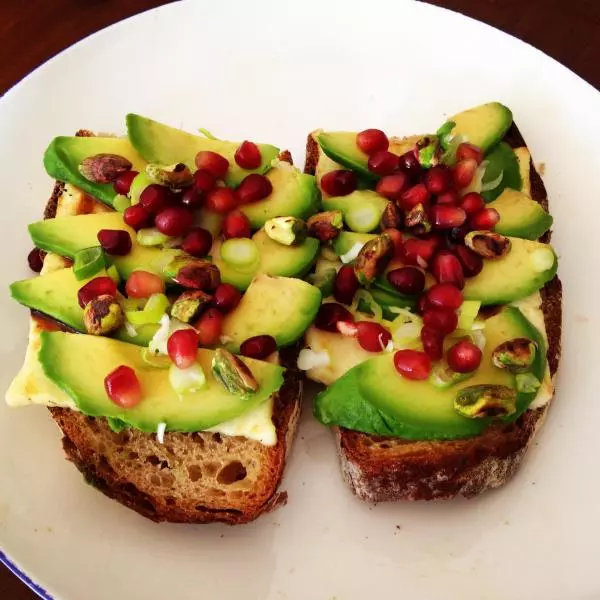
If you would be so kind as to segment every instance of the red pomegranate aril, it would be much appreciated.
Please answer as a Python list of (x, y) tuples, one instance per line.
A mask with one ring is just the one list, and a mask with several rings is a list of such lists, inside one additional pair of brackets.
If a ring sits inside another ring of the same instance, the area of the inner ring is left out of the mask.
[(269, 335), (259, 335), (247, 339), (240, 345), (240, 354), (243, 356), (259, 360), (263, 360), (273, 353), (277, 350), (277, 344), (275, 339)]
[(170, 202), (169, 194), (166, 187), (156, 184), (151, 184), (143, 190), (140, 196), (139, 203), (149, 214), (153, 215), (157, 214), (169, 206)]
[(429, 201), (430, 194), (424, 184), (422, 183), (415, 185), (403, 192), (400, 198), (399, 203), (402, 208), (407, 211), (413, 208), (418, 204), (422, 204), (425, 205)]
[(382, 177), (378, 182), (376, 186), (376, 192), (381, 195), (391, 200), (397, 201), (410, 184), (408, 176), (402, 172), (392, 174)]
[(466, 221), (462, 226), (453, 228), (449, 230), (447, 234), (450, 241), (455, 244), (459, 243), (463, 243), (465, 237), (471, 230), (470, 226)]
[(242, 295), (240, 291), (232, 285), (227, 283), (220, 283), (217, 287), (213, 295), (212, 303), (214, 307), (218, 309), (221, 313), (225, 314), (230, 312), (237, 307), (242, 297)]
[(357, 340), (362, 348), (370, 352), (380, 352), (384, 350), (391, 339), (391, 335), (390, 332), (378, 323), (366, 321), (360, 321), (356, 323), (357, 331)]
[(438, 330), (427, 326), (423, 326), (420, 333), (420, 336), (424, 351), (431, 360), (438, 360), (442, 358), (443, 354), (443, 348), (444, 334)]
[(103, 229), (98, 232), (97, 237), (100, 244), (107, 254), (118, 256), (122, 256), (126, 255), (131, 251), (132, 241), (129, 232), (122, 230), (113, 230)]
[(85, 308), (88, 303), (95, 298), (102, 295), (106, 295), (115, 296), (117, 292), (117, 288), (115, 282), (109, 277), (104, 276), (92, 279), (78, 290), (78, 302), (81, 308)]
[(193, 187), (185, 190), (181, 195), (181, 204), (186, 208), (190, 210), (194, 210), (200, 208), (203, 203), (203, 198), (202, 193), (198, 191)]
[(430, 193), (438, 195), (448, 190), (452, 184), (452, 174), (448, 167), (441, 165), (435, 165), (426, 171), (424, 178), (424, 184)]
[(357, 178), (354, 172), (349, 170), (339, 169), (327, 173), (321, 178), (320, 183), (322, 190), (327, 194), (331, 196), (344, 196), (349, 194), (356, 190), (357, 186)]
[(314, 324), (316, 328), (326, 331), (333, 332), (338, 332), (337, 323), (341, 321), (348, 322), (354, 322), (353, 314), (340, 304), (331, 302), (329, 303), (322, 304), (316, 316)]
[(137, 270), (132, 272), (126, 283), (125, 290), (128, 297), (135, 298), (147, 298), (156, 293), (165, 293), (165, 283), (162, 278), (155, 274), (147, 271)]
[(139, 203), (128, 207), (123, 214), (123, 220), (127, 225), (136, 231), (142, 228), (150, 226), (152, 222), (152, 217)]
[(441, 205), (455, 205), (459, 202), (459, 198), (458, 193), (454, 190), (447, 190), (437, 196), (436, 200), (436, 204)]
[(370, 128), (359, 132), (356, 137), (356, 144), (360, 150), (370, 156), (375, 153), (381, 151), (387, 151), (389, 147), (389, 141), (387, 136), (382, 130)]
[(431, 271), (438, 283), (449, 283), (461, 290), (464, 286), (464, 274), (462, 266), (459, 260), (455, 255), (448, 251), (441, 251), (433, 259), (431, 265)]
[(391, 228), (383, 229), (383, 233), (386, 233), (392, 240), (394, 251), (393, 257), (397, 258), (402, 258), (404, 255), (404, 237), (401, 232), (397, 229)]
[(234, 209), (237, 205), (237, 201), (235, 193), (230, 188), (224, 187), (217, 187), (207, 193), (205, 201), (205, 205), (208, 210), (221, 214), (225, 214)]
[(459, 144), (457, 149), (456, 154), (457, 161), (461, 161), (465, 159), (472, 159), (476, 161), (477, 165), (481, 164), (484, 156), (482, 151), (479, 147), (469, 143), (465, 142)]
[(38, 273), (42, 271), (43, 265), (43, 260), (41, 252), (43, 252), (38, 248), (33, 248), (28, 255), (27, 259), (29, 267), (32, 271)]
[(371, 155), (368, 160), (368, 168), (370, 172), (383, 176), (392, 174), (398, 167), (399, 161), (399, 157), (394, 154), (384, 150), (385, 151), (378, 151)]
[(336, 324), (337, 331), (346, 337), (356, 337), (358, 330), (357, 324), (353, 322), (349, 321), (338, 321)]
[(482, 357), (482, 352), (476, 345), (469, 341), (465, 340), (461, 340), (451, 347), (446, 354), (446, 360), (451, 369), (459, 373), (469, 373), (476, 370), (480, 365)]
[(408, 266), (392, 270), (387, 273), (387, 279), (391, 286), (402, 294), (412, 295), (421, 293), (425, 286), (425, 275), (421, 270), (415, 267)]
[(155, 218), (155, 225), (160, 232), (166, 235), (175, 237), (184, 235), (189, 232), (193, 224), (193, 215), (188, 209), (181, 207), (169, 207), (158, 214)]
[(138, 175), (138, 171), (128, 171), (118, 176), (113, 183), (113, 188), (117, 194), (125, 195), (129, 194), (130, 189), (133, 179)]
[(454, 252), (461, 263), (465, 276), (472, 277), (480, 273), (483, 267), (483, 259), (466, 247), (458, 244), (454, 249)]
[(254, 143), (246, 140), (238, 147), (235, 153), (234, 158), (237, 165), (244, 169), (255, 169), (259, 167), (261, 163), (261, 155), (259, 147)]
[(426, 311), (427, 310), (431, 308), (431, 306), (428, 301), (427, 294), (425, 291), (419, 298), (417, 302), (417, 310), (418, 314), (423, 315)]
[(170, 358), (179, 369), (185, 369), (190, 367), (195, 363), (198, 349), (198, 333), (193, 329), (182, 329), (172, 333), (168, 339), (167, 344), (167, 351)]
[(110, 400), (122, 408), (131, 408), (137, 405), (142, 399), (140, 383), (134, 370), (129, 366), (121, 365), (106, 376), (104, 380), (104, 385), (106, 393)]
[(474, 214), (478, 212), (485, 207), (485, 202), (483, 198), (480, 193), (474, 192), (470, 192), (462, 197), (460, 204), (461, 208), (469, 215)]
[(226, 174), (229, 167), (229, 163), (228, 160), (219, 154), (211, 151), (199, 151), (195, 158), (195, 164), (198, 170), (208, 170), (216, 179), (222, 179)]
[(250, 237), (251, 231), (250, 223), (248, 217), (238, 210), (234, 210), (225, 217), (222, 227), (222, 232), (225, 239), (235, 238)]
[(223, 318), (224, 318), (221, 312), (215, 308), (209, 308), (204, 312), (196, 322), (194, 326), (198, 333), (198, 341), (201, 346), (213, 346), (219, 343), (222, 330)]
[(194, 180), (193, 187), (196, 191), (200, 193), (207, 192), (211, 190), (215, 187), (216, 183), (216, 177), (209, 170), (203, 169), (198, 169), (194, 174)]
[(339, 269), (334, 282), (334, 296), (337, 301), (346, 304), (351, 304), (354, 296), (359, 287), (359, 283), (352, 266), (344, 265)]
[(209, 253), (212, 246), (213, 240), (211, 233), (206, 229), (198, 227), (193, 227), (184, 238), (181, 246), (183, 251), (195, 257), (200, 258), (205, 256)]
[(466, 211), (462, 208), (446, 204), (438, 204), (433, 206), (430, 212), (430, 218), (436, 228), (443, 229), (449, 229), (462, 226), (465, 222), (467, 217)]
[(448, 308), (456, 311), (461, 305), (463, 301), (463, 294), (457, 287), (449, 283), (439, 283), (432, 286), (427, 292), (427, 303), (433, 307)]
[(493, 208), (485, 208), (470, 217), (470, 223), (473, 229), (478, 230), (489, 230), (493, 229), (500, 219), (500, 216), (497, 210)]
[(413, 380), (426, 380), (429, 376), (432, 367), (430, 358), (423, 352), (407, 349), (397, 351), (394, 355), (394, 365), (399, 374), (408, 379)]
[(471, 183), (478, 165), (474, 159), (467, 158), (457, 163), (454, 168), (453, 175), (454, 182), (457, 188), (461, 189), (466, 187)]
[(399, 157), (399, 169), (408, 175), (411, 180), (415, 182), (422, 176), (423, 169), (419, 162), (418, 158), (416, 156), (414, 151), (409, 151)]
[(456, 312), (453, 310), (445, 308), (431, 308), (424, 311), (423, 318), (423, 322), (424, 326), (438, 331), (444, 335), (449, 335), (457, 329), (458, 319)]
[(263, 175), (253, 173), (245, 177), (236, 191), (237, 201), (241, 204), (245, 204), (255, 202), (263, 199), (269, 196), (272, 192), (273, 188), (270, 180)]
[(421, 266), (423, 262), (428, 263), (431, 259), (438, 248), (441, 244), (441, 239), (432, 236), (427, 238), (413, 238), (407, 239), (404, 243), (404, 252), (403, 259), (407, 264)]

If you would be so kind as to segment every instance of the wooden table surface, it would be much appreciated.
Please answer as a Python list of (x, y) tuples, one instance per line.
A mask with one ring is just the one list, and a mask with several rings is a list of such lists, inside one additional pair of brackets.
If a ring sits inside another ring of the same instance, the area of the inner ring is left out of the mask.
[[(0, 94), (2, 94), (29, 72), (49, 58), (80, 39), (110, 24), (137, 13), (167, 3), (159, 0), (0, 0)], [(600, 90), (600, 0), (430, 0), (430, 3), (452, 9), (495, 26), (524, 40), (560, 61)], [(37, 597), (4, 568), (0, 566), (0, 598), (4, 600), (33, 600)], [(114, 600), (122, 600), (115, 595)]]

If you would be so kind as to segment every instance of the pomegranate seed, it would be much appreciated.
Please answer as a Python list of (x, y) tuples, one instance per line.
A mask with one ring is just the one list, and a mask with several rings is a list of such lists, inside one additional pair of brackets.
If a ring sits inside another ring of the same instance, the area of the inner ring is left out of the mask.
[(474, 230), (489, 230), (493, 229), (500, 219), (500, 216), (497, 210), (493, 208), (485, 208), (470, 217), (470, 223)]
[(458, 322), (457, 314), (453, 310), (445, 308), (431, 308), (424, 311), (423, 318), (424, 326), (438, 331), (444, 335), (448, 335), (456, 330)]
[(240, 354), (247, 357), (255, 359), (262, 360), (266, 358), (277, 350), (276, 340), (271, 335), (259, 335), (247, 339), (240, 345)]
[(459, 199), (458, 193), (454, 190), (448, 190), (437, 196), (436, 203), (440, 205), (454, 205), (458, 203)]
[(237, 190), (236, 189), (237, 201), (241, 204), (245, 204), (255, 202), (263, 199), (269, 196), (273, 190), (271, 182), (268, 178), (263, 175), (257, 174), (251, 174), (244, 178)]
[(376, 188), (376, 192), (385, 197), (391, 200), (398, 201), (401, 195), (409, 186), (409, 177), (404, 173), (400, 172), (382, 177), (378, 182)]
[(111, 278), (103, 276), (92, 279), (78, 290), (78, 302), (81, 308), (84, 308), (90, 301), (99, 296), (104, 295), (116, 296), (117, 290), (115, 282)]
[(452, 184), (452, 174), (448, 167), (441, 165), (435, 165), (426, 172), (424, 178), (424, 184), (430, 193), (438, 195), (448, 190)]
[(481, 362), (482, 356), (482, 352), (476, 345), (469, 341), (465, 340), (461, 340), (451, 347), (446, 354), (446, 359), (451, 369), (459, 373), (468, 373), (477, 369)]
[(229, 163), (228, 160), (219, 154), (211, 151), (199, 151), (195, 158), (195, 163), (198, 170), (208, 170), (216, 179), (222, 179), (226, 174), (229, 167)]
[(156, 184), (151, 184), (144, 189), (141, 194), (139, 204), (150, 214), (154, 216), (169, 206), (169, 196), (167, 188)]
[(413, 151), (409, 151), (399, 157), (399, 169), (408, 175), (410, 179), (414, 182), (418, 181), (422, 174), (423, 169), (418, 160), (418, 159)]
[(339, 269), (334, 282), (334, 296), (337, 301), (346, 304), (351, 304), (354, 296), (359, 287), (359, 283), (352, 266), (348, 265), (344, 265)]
[(407, 349), (397, 351), (394, 355), (394, 365), (397, 371), (404, 377), (411, 380), (424, 380), (428, 378), (432, 367), (430, 358), (423, 352)]
[(181, 246), (184, 252), (198, 258), (206, 256), (209, 253), (212, 246), (213, 240), (211, 233), (207, 230), (199, 227), (193, 227), (184, 238)]
[(43, 266), (43, 258), (41, 253), (42, 251), (37, 248), (33, 248), (28, 255), (27, 259), (30, 269), (38, 274), (42, 270)]
[(245, 140), (237, 149), (234, 156), (235, 161), (242, 169), (255, 169), (259, 167), (261, 163), (261, 155), (259, 147), (255, 143)]
[(424, 351), (430, 359), (435, 360), (441, 359), (443, 355), (443, 348), (444, 334), (438, 330), (427, 326), (423, 326), (420, 333), (420, 336)]
[(426, 292), (419, 297), (417, 304), (417, 312), (422, 315), (428, 310), (431, 306), (428, 301), (427, 294)]
[(232, 285), (227, 283), (220, 283), (215, 290), (212, 301), (214, 307), (224, 314), (229, 313), (237, 307), (242, 297), (242, 295), (240, 291)]
[(483, 267), (483, 259), (478, 255), (465, 246), (458, 245), (454, 248), (454, 252), (461, 263), (465, 276), (472, 277), (480, 273)]
[(441, 229), (448, 229), (456, 227), (459, 227), (465, 223), (467, 216), (466, 212), (462, 208), (446, 204), (438, 204), (433, 206), (430, 213), (430, 217), (435, 227)]
[(107, 254), (118, 256), (122, 256), (127, 254), (131, 251), (132, 241), (129, 232), (122, 230), (113, 230), (103, 229), (98, 232), (97, 237), (100, 244)]
[(194, 326), (198, 332), (198, 341), (201, 346), (213, 346), (219, 343), (222, 329), (223, 318), (224, 318), (221, 312), (215, 308), (209, 308), (202, 314)]
[(394, 257), (399, 258), (403, 257), (404, 253), (404, 238), (401, 232), (397, 229), (391, 228), (383, 229), (383, 233), (386, 233), (392, 240), (394, 248)]
[(360, 150), (370, 156), (375, 153), (381, 151), (387, 151), (389, 147), (389, 141), (387, 135), (382, 131), (378, 129), (366, 129), (357, 134), (356, 139), (356, 144)]
[(357, 331), (357, 340), (362, 348), (370, 352), (380, 352), (384, 350), (391, 339), (391, 335), (388, 330), (378, 323), (366, 321), (360, 321), (356, 323)]
[(320, 183), (322, 190), (327, 194), (331, 196), (344, 196), (349, 194), (356, 190), (357, 186), (357, 178), (354, 172), (347, 170), (339, 169), (327, 173), (321, 178)]
[(127, 225), (136, 231), (142, 228), (150, 226), (152, 219), (150, 214), (139, 203), (128, 207), (123, 214), (123, 220)]
[(106, 393), (110, 400), (122, 408), (131, 408), (137, 405), (141, 400), (141, 387), (135, 371), (129, 366), (121, 365), (106, 376), (104, 380), (104, 385)]
[(427, 303), (433, 307), (447, 308), (457, 310), (461, 305), (463, 301), (463, 293), (456, 287), (449, 283), (439, 283), (432, 286), (427, 293)]
[(407, 211), (415, 207), (416, 205), (421, 204), (425, 205), (428, 202), (430, 195), (424, 184), (420, 183), (403, 192), (400, 198), (399, 203), (402, 208)]
[(216, 178), (211, 171), (204, 169), (200, 169), (194, 173), (194, 181), (193, 186), (196, 191), (200, 193), (204, 192), (208, 192), (214, 188), (216, 183)]
[(168, 339), (167, 344), (167, 351), (170, 358), (179, 369), (185, 369), (191, 367), (196, 361), (198, 346), (198, 335), (194, 329), (182, 329), (172, 333)]
[(217, 187), (207, 193), (205, 204), (210, 211), (222, 214), (228, 213), (235, 208), (237, 204), (236, 195), (230, 188), (224, 187)]
[(315, 327), (322, 330), (332, 332), (338, 332), (337, 323), (341, 321), (348, 322), (354, 322), (354, 317), (343, 305), (336, 303), (326, 303), (321, 305), (314, 323)]
[(453, 228), (449, 230), (448, 234), (448, 238), (451, 242), (456, 243), (462, 243), (465, 237), (471, 230), (471, 229), (468, 223), (464, 223), (462, 226)]
[(404, 253), (403, 260), (408, 264), (422, 266), (423, 263), (428, 263), (431, 259), (438, 248), (441, 244), (441, 239), (432, 236), (424, 239), (414, 238), (410, 238), (404, 242)]
[(456, 154), (457, 161), (461, 161), (465, 159), (472, 159), (476, 161), (477, 165), (481, 164), (484, 155), (482, 151), (479, 147), (469, 143), (464, 142), (460, 143), (457, 149)]
[(155, 224), (158, 230), (162, 233), (169, 236), (175, 237), (184, 235), (189, 232), (193, 224), (193, 216), (190, 211), (182, 207), (169, 207), (158, 214), (155, 218)]
[(242, 213), (238, 210), (234, 210), (225, 217), (222, 228), (223, 235), (225, 239), (235, 238), (250, 237), (251, 231), (249, 219)]
[(438, 283), (449, 283), (461, 290), (464, 286), (464, 275), (461, 263), (455, 255), (448, 251), (441, 251), (432, 259), (431, 269), (435, 278)]
[(453, 173), (454, 182), (457, 188), (461, 189), (467, 187), (472, 181), (478, 163), (473, 159), (464, 159), (456, 164)]
[(130, 189), (133, 179), (138, 175), (138, 171), (128, 171), (118, 176), (113, 183), (113, 187), (116, 193), (119, 194), (125, 195), (129, 194)]
[(485, 207), (485, 203), (483, 198), (480, 193), (474, 192), (470, 192), (463, 196), (460, 203), (461, 208), (469, 215), (474, 214), (478, 212)]
[(383, 176), (392, 174), (398, 167), (399, 159), (397, 155), (384, 150), (385, 151), (378, 151), (371, 155), (368, 160), (368, 170), (376, 174)]
[(412, 295), (421, 293), (425, 286), (425, 276), (421, 270), (411, 266), (395, 269), (388, 272), (387, 277), (389, 284), (401, 293)]
[(198, 209), (202, 205), (203, 201), (203, 196), (199, 191), (192, 187), (184, 191), (181, 196), (181, 204), (186, 208), (190, 210)]
[(165, 282), (156, 274), (141, 270), (137, 270), (132, 272), (126, 283), (125, 290), (128, 297), (135, 298), (147, 298), (156, 293), (165, 293)]
[(339, 321), (335, 324), (339, 333), (346, 337), (356, 337), (358, 330), (357, 324), (353, 322), (349, 321)]

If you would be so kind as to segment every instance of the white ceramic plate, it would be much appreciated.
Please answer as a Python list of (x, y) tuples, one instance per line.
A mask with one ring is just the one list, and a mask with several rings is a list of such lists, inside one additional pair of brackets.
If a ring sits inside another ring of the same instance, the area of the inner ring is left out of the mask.
[[(356, 500), (341, 481), (330, 433), (312, 419), (308, 401), (284, 483), (291, 499), (286, 507), (246, 527), (154, 525), (83, 484), (80, 474), (63, 459), (58, 430), (44, 409), (10, 410), (0, 401), (0, 543), (6, 554), (57, 600), (232, 598), (348, 600), (378, 597), (511, 600), (593, 599), (599, 597), (600, 511), (598, 352), (600, 181), (600, 95), (582, 80), (540, 52), (500, 32), (456, 14), (418, 3), (393, 1), (347, 2), (304, 1), (293, 4), (263, 0), (240, 3), (231, 1), (172, 4), (127, 20), (77, 44), (31, 74), (0, 102), (0, 159), (3, 195), (0, 246), (3, 256), (0, 289), (27, 275), (25, 257), (30, 245), (25, 225), (39, 217), (51, 187), (40, 160), (50, 139), (83, 127), (101, 131), (123, 131), (125, 114), (132, 110), (191, 130), (202, 125), (228, 139), (255, 138), (290, 148), (301, 165), (306, 133), (317, 127), (359, 130), (372, 125), (400, 135), (431, 130), (447, 115), (488, 100), (499, 100), (510, 106), (536, 160), (546, 162), (545, 178), (556, 222), (554, 242), (561, 257), (560, 272), (565, 287), (564, 348), (556, 401), (537, 443), (520, 472), (507, 487), (468, 502), (368, 505)], [(1, 294), (1, 385), (4, 390), (20, 365), (26, 342), (27, 312)]]

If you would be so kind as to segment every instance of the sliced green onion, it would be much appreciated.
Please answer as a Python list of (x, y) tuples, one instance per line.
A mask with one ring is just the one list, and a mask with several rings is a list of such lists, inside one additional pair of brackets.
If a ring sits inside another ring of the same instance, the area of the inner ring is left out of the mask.
[(334, 267), (329, 267), (329, 268), (322, 270), (311, 275), (307, 278), (309, 282), (320, 290), (323, 298), (330, 296), (333, 292), (333, 287), (337, 272)]
[(141, 349), (141, 355), (142, 359), (149, 367), (159, 369), (166, 369), (170, 368), (173, 363), (168, 356), (158, 355), (151, 352), (146, 346)]
[(485, 173), (482, 179), (481, 192), (485, 192), (488, 191), (493, 190), (499, 186), (503, 179), (504, 174), (504, 170), (500, 170), (500, 172), (497, 177), (490, 181), (485, 182)]
[(211, 132), (204, 128), (198, 128), (198, 131), (203, 134), (206, 138), (213, 140), (218, 140), (218, 138), (214, 136)]
[(456, 136), (452, 137), (447, 146), (446, 151), (442, 157), (442, 162), (447, 165), (452, 166), (456, 163), (456, 153), (459, 145), (467, 140), (465, 136), (461, 135)]
[(127, 208), (131, 206), (131, 202), (129, 198), (125, 195), (117, 194), (113, 200), (113, 206), (117, 212), (123, 213)]
[(156, 228), (152, 227), (153, 228), (144, 228), (140, 229), (137, 233), (137, 240), (140, 245), (145, 246), (156, 246), (165, 244), (170, 238), (166, 235), (162, 233)]
[(392, 323), (391, 327), (392, 339), (396, 348), (400, 349), (415, 348), (420, 345), (420, 333), (422, 328), (423, 322), (421, 317), (405, 309), (398, 307), (389, 307), (389, 310), (399, 315)]
[(142, 310), (147, 302), (147, 298), (124, 298), (122, 301), (123, 308), (125, 312), (130, 311)]
[(458, 310), (458, 322), (457, 329), (469, 330), (472, 329), (481, 305), (481, 301), (471, 301), (465, 300)]
[(121, 279), (117, 269), (115, 265), (110, 265), (106, 270), (107, 276), (111, 278), (117, 286), (121, 283)]
[(75, 277), (79, 280), (87, 279), (93, 276), (103, 269), (105, 268), (104, 250), (99, 246), (96, 246), (78, 251), (75, 255), (74, 260), (73, 270)]
[(436, 387), (444, 389), (452, 386), (473, 376), (474, 372), (468, 373), (460, 373), (453, 371), (445, 361), (440, 361), (434, 365), (429, 378), (429, 381)]
[(345, 221), (347, 225), (352, 231), (360, 233), (366, 233), (375, 230), (379, 225), (381, 217), (381, 210), (375, 204), (369, 203), (357, 203), (347, 210), (345, 216)]
[(131, 205), (138, 203), (142, 192), (146, 189), (145, 188), (152, 184), (153, 182), (144, 171), (142, 171), (135, 176), (132, 182), (130, 187), (129, 196), (131, 200)]
[(135, 326), (159, 323), (161, 318), (166, 312), (169, 305), (169, 300), (164, 294), (158, 293), (151, 295), (143, 309), (144, 310), (124, 311), (128, 322)]
[(183, 237), (170, 237), (164, 242), (163, 246), (166, 248), (175, 248), (180, 247), (183, 241)]
[(359, 289), (355, 294), (350, 308), (352, 312), (359, 310), (368, 314), (372, 315), (374, 321), (380, 323), (383, 318), (383, 312), (381, 307), (374, 299), (370, 293), (363, 289)]
[(233, 238), (223, 242), (220, 248), (220, 256), (223, 261), (232, 267), (241, 269), (250, 268), (258, 265), (260, 258), (260, 253), (256, 244), (252, 239), (246, 238)]
[(190, 367), (181, 370), (173, 363), (169, 369), (169, 382), (177, 394), (181, 395), (198, 391), (206, 385), (206, 376), (200, 364), (195, 363)]

